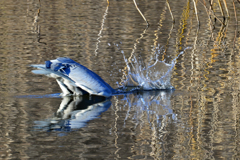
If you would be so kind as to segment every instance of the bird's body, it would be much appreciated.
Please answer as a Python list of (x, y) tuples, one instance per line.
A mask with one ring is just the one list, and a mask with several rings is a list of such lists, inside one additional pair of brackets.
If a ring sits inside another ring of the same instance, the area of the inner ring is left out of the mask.
[(32, 72), (36, 74), (43, 74), (56, 79), (59, 85), (63, 92), (62, 96), (72, 95), (80, 95), (87, 94), (100, 96), (109, 97), (113, 95), (116, 91), (99, 76), (95, 73), (84, 66), (76, 62), (69, 58), (62, 57), (54, 60), (47, 61), (46, 60), (45, 65), (33, 65), (31, 66), (39, 69), (41, 70), (33, 70)]

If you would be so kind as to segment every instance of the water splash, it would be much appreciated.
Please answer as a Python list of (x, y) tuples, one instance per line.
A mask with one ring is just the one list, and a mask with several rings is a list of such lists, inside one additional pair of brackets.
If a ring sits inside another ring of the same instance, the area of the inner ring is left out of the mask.
[(171, 78), (172, 72), (179, 56), (183, 54), (185, 50), (190, 48), (191, 47), (187, 47), (177, 55), (177, 57), (173, 59), (170, 63), (166, 63), (165, 61), (160, 61), (158, 57), (161, 49), (158, 50), (158, 53), (155, 53), (148, 61), (148, 63), (143, 63), (145, 62), (140, 59), (142, 58), (135, 58), (137, 57), (133, 54), (127, 59), (124, 54), (124, 52), (122, 52), (127, 68), (127, 73), (119, 88), (123, 88), (125, 90), (129, 90), (129, 88), (134, 89), (150, 90), (163, 89), (174, 89), (174, 88), (171, 84)]

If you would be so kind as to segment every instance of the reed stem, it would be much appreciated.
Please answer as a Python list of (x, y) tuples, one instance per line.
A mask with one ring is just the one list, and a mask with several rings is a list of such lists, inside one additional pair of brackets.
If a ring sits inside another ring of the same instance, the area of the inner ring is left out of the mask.
[(198, 24), (198, 26), (200, 26), (200, 22), (199, 21), (197, 9), (195, 0), (193, 0), (195, 12)]
[(148, 22), (138, 7), (135, 0), (133, 0), (133, 1), (135, 5), (135, 6), (140, 14), (147, 24), (148, 27), (149, 25), (149, 23)]
[(168, 0), (166, 2), (171, 15), (173, 23), (175, 23), (175, 20), (172, 13)]

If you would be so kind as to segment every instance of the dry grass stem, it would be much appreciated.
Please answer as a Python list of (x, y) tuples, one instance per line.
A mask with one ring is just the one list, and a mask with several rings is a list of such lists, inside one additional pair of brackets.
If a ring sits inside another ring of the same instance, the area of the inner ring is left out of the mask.
[(193, 0), (195, 12), (198, 24), (198, 26), (200, 26), (200, 22), (199, 21), (197, 9), (195, 0)]
[(227, 4), (226, 0), (223, 0), (226, 12), (227, 12), (227, 16), (229, 17), (229, 14)]
[(218, 2), (220, 9), (222, 15), (225, 22), (225, 17), (224, 13), (221, 2), (222, 1), (218, 0)]
[[(234, 39), (233, 44), (234, 47), (235, 45), (235, 43), (237, 35), (238, 25), (238, 21), (237, 16), (236, 9), (235, 5), (234, 0), (233, 1), (233, 5), (235, 17), (236, 22), (235, 23), (236, 26)], [(238, 0), (238, 2), (239, 2), (239, 1)]]
[(149, 25), (149, 24), (145, 17), (140, 10), (137, 5), (135, 0), (133, 0), (133, 1), (135, 5), (135, 6), (140, 14), (147, 24), (148, 27)]
[(211, 10), (211, 12), (214, 17), (215, 19), (216, 17), (216, 21), (217, 20), (223, 25), (225, 24), (215, 15), (213, 10)]
[(206, 0), (203, 0), (203, 2), (200, 1), (200, 2), (204, 7), (208, 16), (210, 24), (210, 30), (212, 30), (212, 28), (213, 24), (211, 18), (207, 9), (207, 7), (205, 1)]
[(175, 23), (175, 20), (172, 13), (168, 0), (166, 2), (171, 15), (173, 23)]

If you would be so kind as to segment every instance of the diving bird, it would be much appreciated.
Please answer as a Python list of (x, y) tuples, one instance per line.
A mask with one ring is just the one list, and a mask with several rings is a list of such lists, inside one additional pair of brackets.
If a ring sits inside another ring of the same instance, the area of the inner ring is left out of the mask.
[(31, 71), (36, 74), (41, 74), (46, 75), (50, 77), (55, 78), (60, 87), (62, 91), (62, 96), (66, 96), (75, 95), (77, 96), (87, 94), (100, 96), (109, 97), (113, 95), (116, 91), (99, 76), (95, 73), (84, 66), (76, 62), (69, 58), (63, 57), (61, 57), (54, 60), (45, 61), (45, 64), (35, 65), (30, 65), (35, 68), (39, 69)]

